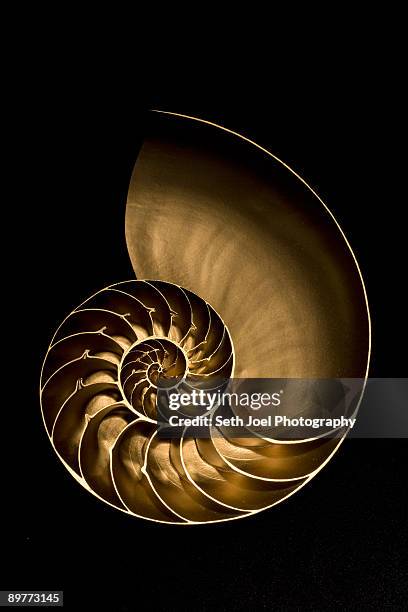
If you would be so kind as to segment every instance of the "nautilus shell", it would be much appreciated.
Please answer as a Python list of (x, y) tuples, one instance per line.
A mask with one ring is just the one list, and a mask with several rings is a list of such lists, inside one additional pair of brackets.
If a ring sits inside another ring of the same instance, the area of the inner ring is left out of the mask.
[(222, 389), (230, 379), (366, 377), (369, 357), (370, 333), (366, 295), (356, 260), (338, 224), (316, 194), (284, 164), (247, 139), (206, 122), (185, 117), (153, 113), (131, 182), (126, 213), (126, 239), (136, 278), (106, 287), (86, 300), (66, 318), (55, 333), (44, 362), (41, 379), (41, 405), (45, 426), (54, 448), (68, 470), (89, 491), (120, 511), (154, 521), (177, 524), (207, 523), (236, 519), (264, 510), (292, 495), (315, 475), (335, 452), (348, 431), (342, 430), (339, 435), (288, 442), (260, 436), (232, 438), (228, 432), (209, 426), (205, 436), (193, 437), (187, 428), (176, 438), (160, 436), (159, 394), (176, 387)]

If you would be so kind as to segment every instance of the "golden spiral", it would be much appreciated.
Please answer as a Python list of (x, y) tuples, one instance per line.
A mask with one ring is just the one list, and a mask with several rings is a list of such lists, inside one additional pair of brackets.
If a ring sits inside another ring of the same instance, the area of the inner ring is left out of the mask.
[[(314, 477), (336, 451), (347, 432), (344, 427), (333, 437), (328, 435), (289, 442), (257, 435), (234, 437), (228, 428), (209, 425), (201, 436), (193, 436), (187, 428), (176, 439), (160, 436), (161, 415), (166, 409), (158, 398), (172, 388), (223, 390), (230, 379), (247, 382), (266, 379), (366, 378), (370, 351), (370, 324), (365, 290), (355, 257), (334, 217), (314, 192), (282, 162), (248, 139), (210, 123), (187, 117), (162, 114), (153, 117), (131, 179), (126, 214), (126, 241), (136, 277), (160, 279), (124, 281), (101, 290), (77, 307), (61, 324), (51, 342), (42, 369), (40, 392), (43, 421), (54, 449), (74, 478), (100, 499), (127, 514), (159, 522), (185, 525), (233, 520), (257, 513), (286, 499)], [(217, 147), (209, 155), (207, 147), (216, 130)], [(217, 152), (224, 150), (243, 157), (233, 161)], [(248, 171), (241, 160), (249, 161)]]

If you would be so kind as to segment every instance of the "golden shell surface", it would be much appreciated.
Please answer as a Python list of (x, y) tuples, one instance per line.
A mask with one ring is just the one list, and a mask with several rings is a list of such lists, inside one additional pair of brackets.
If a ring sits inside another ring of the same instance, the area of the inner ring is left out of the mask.
[[(194, 380), (232, 378), (301, 378), (366, 377), (370, 350), (370, 323), (364, 286), (354, 254), (333, 215), (306, 183), (277, 158), (244, 137), (204, 121), (183, 116), (159, 115), (141, 150), (130, 185), (126, 215), (126, 241), (136, 277), (156, 279), (127, 281), (107, 287), (86, 300), (65, 319), (55, 334), (45, 358), (41, 379), (41, 401), (44, 424), (55, 450), (71, 474), (92, 494), (123, 512), (153, 521), (186, 525), (239, 519), (277, 504), (304, 486), (333, 456), (345, 436), (303, 440), (293, 445), (264, 438), (233, 439), (220, 430), (199, 438), (162, 439), (157, 432), (157, 377), (178, 377), (194, 387)], [(272, 176), (265, 179), (202, 151), (184, 134), (192, 121), (195, 130), (217, 131), (217, 137), (229, 141), (268, 162)], [(176, 140), (181, 128), (185, 139), (180, 147)]]

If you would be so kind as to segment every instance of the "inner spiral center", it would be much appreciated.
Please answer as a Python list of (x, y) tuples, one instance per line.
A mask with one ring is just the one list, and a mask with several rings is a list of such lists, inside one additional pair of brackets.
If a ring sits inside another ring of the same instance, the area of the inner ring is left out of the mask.
[(164, 350), (157, 349), (152, 356), (151, 351), (146, 354), (158, 360), (148, 366), (147, 375), (149, 381), (156, 387), (168, 386), (174, 384), (175, 380), (178, 380), (185, 375), (187, 368), (187, 363), (184, 352), (174, 342), (167, 340), (157, 341)]
[(125, 355), (120, 368), (120, 380), (124, 395), (130, 404), (136, 409), (140, 402), (145, 403), (150, 394), (154, 394), (153, 402), (158, 388), (171, 388), (177, 386), (186, 375), (188, 370), (188, 364), (185, 352), (178, 344), (168, 338), (150, 337), (139, 341), (132, 345)]

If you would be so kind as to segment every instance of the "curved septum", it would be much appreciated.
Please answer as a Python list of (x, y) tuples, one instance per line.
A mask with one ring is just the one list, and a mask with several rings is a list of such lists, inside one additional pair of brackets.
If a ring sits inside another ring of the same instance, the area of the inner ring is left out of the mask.
[(93, 295), (70, 314), (57, 330), (43, 364), (40, 395), (44, 422), (55, 451), (74, 477), (88, 490), (107, 503), (124, 512), (154, 521), (182, 524), (224, 521), (239, 518), (272, 506), (290, 495), (316, 473), (338, 444), (338, 439), (306, 441), (295, 445), (275, 443), (261, 438), (246, 440), (229, 439), (226, 433), (209, 426), (207, 434), (199, 439), (189, 437), (187, 429), (178, 439), (163, 439), (158, 434), (157, 394), (160, 390), (206, 388), (218, 390), (234, 373), (234, 351), (229, 332), (221, 318), (207, 302), (191, 292), (176, 285), (159, 281), (137, 281), (115, 284)]

